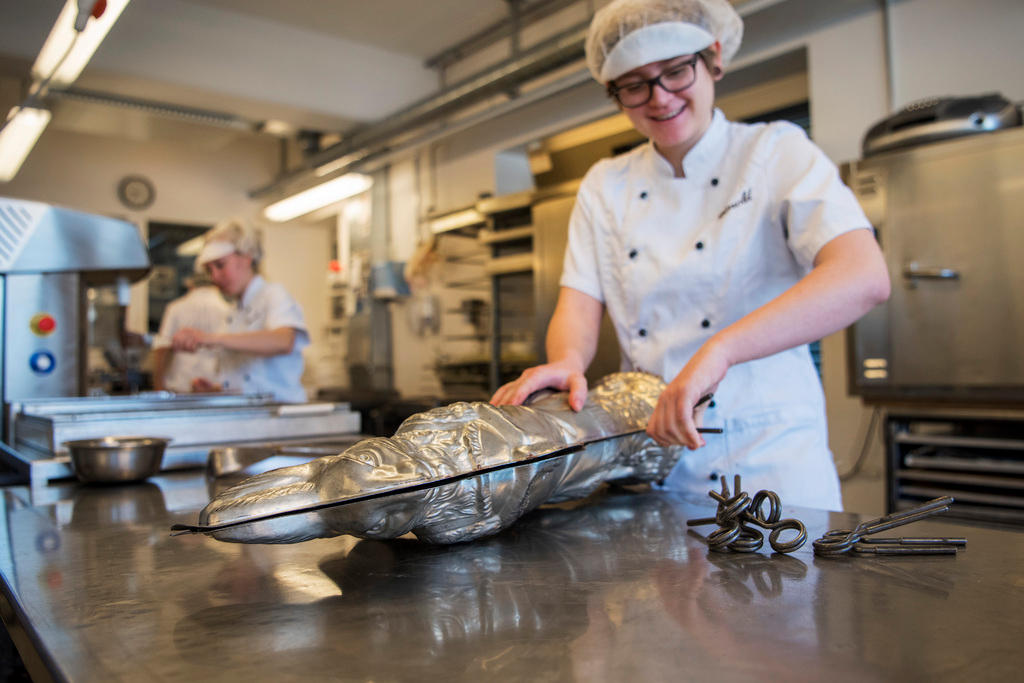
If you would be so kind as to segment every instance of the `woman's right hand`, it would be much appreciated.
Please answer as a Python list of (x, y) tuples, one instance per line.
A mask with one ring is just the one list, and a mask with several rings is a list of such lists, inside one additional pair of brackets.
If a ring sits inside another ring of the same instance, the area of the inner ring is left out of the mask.
[(582, 372), (564, 363), (555, 362), (528, 368), (515, 380), (500, 387), (489, 402), (493, 405), (521, 405), (531, 394), (542, 389), (549, 388), (569, 392), (569, 406), (576, 411), (581, 410), (585, 402), (588, 388), (586, 379)]
[(207, 334), (201, 330), (189, 327), (183, 327), (176, 332), (172, 338), (171, 343), (171, 348), (176, 351), (194, 352), (203, 346), (207, 344)]

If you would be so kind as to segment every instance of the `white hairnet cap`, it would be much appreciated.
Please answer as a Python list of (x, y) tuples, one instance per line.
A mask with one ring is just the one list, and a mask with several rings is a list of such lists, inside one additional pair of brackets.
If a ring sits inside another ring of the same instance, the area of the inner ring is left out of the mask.
[(720, 42), (722, 62), (727, 65), (739, 49), (743, 31), (743, 21), (728, 0), (614, 0), (593, 15), (585, 45), (587, 65), (594, 78), (604, 84), (634, 69), (649, 63), (703, 50), (716, 40)]
[(229, 219), (218, 224), (207, 233), (204, 238), (204, 245), (197, 258), (195, 264), (196, 269), (200, 270), (207, 263), (232, 253), (237, 253), (251, 257), (253, 261), (253, 268), (257, 269), (262, 257), (262, 250), (259, 232), (239, 219)]
[(220, 240), (206, 242), (197, 256), (195, 263), (196, 267), (199, 268), (211, 262), (236, 252), (235, 246), (229, 242)]

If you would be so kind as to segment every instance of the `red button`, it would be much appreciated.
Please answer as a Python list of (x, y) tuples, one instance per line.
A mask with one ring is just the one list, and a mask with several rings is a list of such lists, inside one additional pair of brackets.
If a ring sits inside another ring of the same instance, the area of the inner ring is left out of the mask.
[(30, 321), (30, 328), (34, 334), (41, 336), (48, 336), (56, 330), (57, 323), (54, 317), (46, 313), (37, 313)]

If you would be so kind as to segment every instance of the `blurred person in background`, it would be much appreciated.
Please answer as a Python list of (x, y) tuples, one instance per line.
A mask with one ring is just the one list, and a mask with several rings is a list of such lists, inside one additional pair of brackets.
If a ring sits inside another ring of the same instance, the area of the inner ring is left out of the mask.
[(306, 402), (306, 393), (300, 381), (304, 364), (302, 351), (310, 342), (301, 307), (282, 285), (268, 282), (259, 274), (262, 250), (259, 233), (239, 220), (229, 220), (214, 227), (204, 239), (204, 245), (196, 260), (196, 267), (206, 273), (230, 304), (224, 331), (210, 332), (193, 327), (184, 327), (173, 335), (171, 347), (176, 351), (193, 351), (203, 348), (219, 350), (219, 366), (215, 377), (202, 378), (193, 383), (193, 389), (249, 394), (271, 394), (277, 402)]
[(183, 393), (214, 390), (209, 381), (219, 375), (219, 351), (211, 347), (200, 347), (193, 351), (175, 350), (172, 346), (174, 335), (185, 327), (216, 334), (225, 330), (230, 309), (217, 287), (213, 286), (209, 279), (201, 276), (186, 279), (187, 293), (169, 303), (163, 314), (159, 331), (153, 341), (153, 380), (155, 389)]

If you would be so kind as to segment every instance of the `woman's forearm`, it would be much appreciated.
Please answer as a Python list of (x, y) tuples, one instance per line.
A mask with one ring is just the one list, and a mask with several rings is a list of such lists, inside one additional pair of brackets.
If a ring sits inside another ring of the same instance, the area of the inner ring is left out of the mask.
[(821, 338), (844, 327), (887, 298), (890, 285), (885, 263), (871, 233), (866, 230), (856, 230), (833, 239), (820, 250), (810, 273), (781, 295), (730, 325), (709, 339), (686, 364), (664, 391), (649, 422), (647, 431), (660, 445), (683, 444), (692, 449), (698, 448), (705, 443), (697, 431), (694, 410), (700, 396), (713, 392), (733, 365), (768, 356)]
[(731, 365), (768, 356), (790, 348), (818, 340), (851, 324), (889, 296), (890, 282), (884, 259), (869, 230), (855, 230), (836, 237), (821, 249), (810, 272), (786, 292), (727, 327), (711, 338), (708, 343), (721, 351)]
[(271, 356), (290, 353), (294, 346), (296, 331), (290, 327), (280, 327), (275, 329), (233, 333), (221, 333), (207, 335), (203, 345), (211, 346), (228, 350), (257, 355)]

